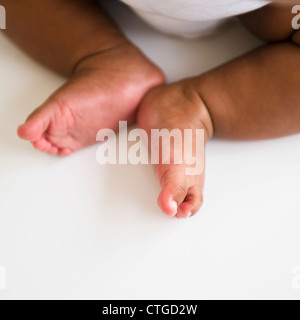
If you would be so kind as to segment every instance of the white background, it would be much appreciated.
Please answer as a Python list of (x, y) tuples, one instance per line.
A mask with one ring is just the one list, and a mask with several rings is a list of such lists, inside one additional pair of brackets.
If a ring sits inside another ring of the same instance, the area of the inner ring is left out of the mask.
[[(207, 154), (207, 178), (204, 207), (196, 217), (186, 221), (169, 218), (160, 213), (156, 205), (159, 188), (150, 166), (99, 166), (95, 160), (97, 146), (91, 147), (65, 159), (45, 155), (37, 152), (28, 144), (18, 139), (15, 128), (65, 80), (45, 69), (26, 56), (0, 34), (0, 265), (5, 266), (7, 290), (0, 292), (0, 299), (24, 298), (109, 299), (160, 299), (283, 298), (300, 299), (300, 292), (293, 284), (292, 268), (300, 264), (300, 199), (299, 195), (300, 177), (300, 135), (271, 141), (248, 143), (240, 143), (214, 140), (209, 143)], [(215, 36), (199, 40), (184, 40), (160, 34), (143, 23), (122, 5), (111, 5), (117, 20), (132, 40), (146, 52), (166, 73), (169, 81), (199, 74), (261, 44), (234, 21)]]

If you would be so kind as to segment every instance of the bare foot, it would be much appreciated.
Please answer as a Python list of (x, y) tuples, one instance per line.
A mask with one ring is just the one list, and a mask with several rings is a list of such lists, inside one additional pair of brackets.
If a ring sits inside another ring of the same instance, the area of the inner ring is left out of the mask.
[[(213, 134), (213, 125), (209, 113), (200, 97), (194, 88), (193, 83), (193, 79), (183, 81), (170, 85), (163, 85), (155, 88), (147, 93), (140, 106), (138, 117), (138, 121), (139, 127), (147, 131), (149, 137), (152, 129), (167, 129), (170, 131), (174, 129), (179, 129), (182, 131), (185, 129), (193, 129), (193, 133), (198, 129), (204, 129), (205, 137), (205, 143)], [(161, 163), (155, 166), (158, 179), (162, 189), (158, 199), (158, 205), (165, 214), (182, 218), (186, 218), (195, 214), (202, 206), (203, 200), (204, 174), (200, 175), (186, 175), (187, 164), (183, 163), (182, 165), (174, 164), (174, 161), (167, 165)], [(195, 138), (192, 143), (196, 143)], [(196, 149), (194, 144), (193, 149)]]
[(18, 128), (18, 134), (20, 138), (30, 141), (36, 149), (52, 155), (58, 154), (64, 156), (89, 145), (96, 143), (96, 133), (103, 128), (117, 130), (119, 121), (124, 120), (131, 122), (135, 120), (137, 106), (147, 91), (151, 88), (164, 82), (164, 77), (161, 71), (155, 66), (134, 46), (128, 43), (91, 56), (81, 61), (74, 74), (68, 82), (48, 98), (48, 100), (32, 113), (24, 124)]

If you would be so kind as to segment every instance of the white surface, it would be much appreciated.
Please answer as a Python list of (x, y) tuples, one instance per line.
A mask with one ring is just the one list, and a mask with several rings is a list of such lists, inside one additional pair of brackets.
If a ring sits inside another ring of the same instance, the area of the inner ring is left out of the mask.
[[(300, 136), (256, 143), (237, 143), (222, 141), (210, 141), (207, 154), (207, 178), (204, 209), (194, 218), (184, 221), (166, 217), (155, 207), (159, 189), (150, 166), (99, 166), (95, 160), (97, 145), (66, 159), (62, 159), (41, 154), (16, 137), (17, 125), (56, 88), (62, 84), (63, 80), (32, 61), (1, 35), (0, 40), (0, 242), (0, 263), (6, 270), (6, 291), (0, 290), (0, 299), (24, 298), (159, 299), (242, 298), (300, 298), (300, 293), (293, 284), (292, 268), (300, 263), (300, 209), (299, 185), (300, 177)], [(156, 62), (164, 69), (171, 81), (187, 76), (198, 74), (248, 50), (260, 43), (234, 22), (213, 38), (191, 41), (167, 37), (152, 30), (118, 5), (115, 14), (128, 35)]]

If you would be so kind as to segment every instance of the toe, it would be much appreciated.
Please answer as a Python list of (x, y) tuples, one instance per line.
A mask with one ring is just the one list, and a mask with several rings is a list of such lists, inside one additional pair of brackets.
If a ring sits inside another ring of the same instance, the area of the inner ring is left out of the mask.
[(40, 137), (39, 140), (35, 141), (32, 143), (35, 149), (36, 149), (43, 152), (47, 152), (47, 153), (52, 149), (53, 145), (48, 140), (43, 137)]
[(50, 155), (57, 155), (58, 153), (58, 148), (54, 146), (52, 146), (47, 153)]
[(167, 170), (161, 169), (163, 170), (158, 169), (158, 176), (161, 171), (165, 171), (161, 179), (162, 190), (158, 199), (158, 205), (165, 214), (179, 218), (187, 218), (192, 216), (198, 212), (202, 205), (203, 201), (203, 195), (204, 175), (191, 177), (186, 175), (182, 167), (169, 166)]
[(159, 196), (158, 200), (158, 204), (162, 211), (166, 214), (170, 216), (176, 216), (179, 207), (184, 201), (187, 195), (190, 186), (188, 177), (184, 175), (177, 174), (171, 169), (167, 171), (162, 180), (162, 190)]
[(34, 142), (38, 141), (47, 129), (49, 125), (50, 121), (50, 115), (49, 115), (41, 109), (37, 109), (28, 119), (23, 125), (19, 126), (18, 130), (18, 134), (20, 138), (26, 140)]
[(71, 155), (73, 151), (71, 149), (67, 148), (62, 148), (64, 149), (60, 149), (58, 152), (59, 155), (63, 157)]
[(38, 140), (33, 142), (32, 143), (35, 149), (40, 150), (38, 151), (44, 152), (50, 155), (57, 155), (59, 151), (59, 149), (44, 137), (42, 137)]
[(188, 218), (194, 215), (199, 211), (202, 206), (203, 202), (203, 196), (202, 189), (201, 185), (197, 186), (191, 187), (188, 191), (187, 195), (183, 203), (182, 202), (178, 209), (178, 214), (179, 214), (184, 218)]

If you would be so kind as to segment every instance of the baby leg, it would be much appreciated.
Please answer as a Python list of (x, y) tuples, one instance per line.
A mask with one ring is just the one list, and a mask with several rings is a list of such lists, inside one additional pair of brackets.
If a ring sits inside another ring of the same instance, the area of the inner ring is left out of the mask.
[(215, 136), (230, 139), (260, 139), (275, 138), (300, 132), (300, 73), (300, 31), (293, 31), (291, 23), (292, 19), (291, 6), (271, 5), (255, 12), (242, 16), (241, 19), (251, 31), (268, 41), (265, 45), (245, 55), (195, 79), (195, 86), (210, 112), (214, 124)]
[[(153, 129), (204, 129), (207, 138), (214, 136), (227, 139), (244, 140), (275, 138), (300, 132), (300, 31), (293, 32), (291, 25), (291, 7), (277, 7), (267, 7), (246, 16), (248, 26), (256, 33), (274, 43), (268, 43), (249, 53), (203, 75), (167, 86), (161, 86), (148, 92), (141, 105), (138, 118), (140, 126), (149, 132)], [(202, 204), (203, 196), (204, 175), (189, 177), (185, 173), (186, 164), (178, 165), (168, 165), (161, 163), (156, 166), (157, 176), (162, 188), (158, 201), (159, 206), (165, 214), (181, 217), (188, 217), (198, 211)], [(272, 25), (272, 15), (277, 24)], [(267, 11), (269, 19), (265, 19), (265, 15)], [(264, 24), (269, 24), (269, 30)], [(261, 23), (261, 29), (257, 28)], [(261, 20), (257, 19), (261, 15)]]
[(69, 77), (68, 82), (54, 93), (37, 109), (31, 114), (25, 123), (19, 127), (18, 134), (23, 139), (32, 142), (35, 148), (50, 154), (68, 155), (81, 148), (96, 142), (96, 132), (103, 128), (118, 129), (118, 120), (134, 121), (137, 107), (144, 94), (152, 87), (163, 82), (164, 78), (162, 72), (155, 66), (133, 45), (126, 38), (119, 29), (94, 0), (21, 0), (15, 1), (3, 0), (2, 4), (6, 6), (8, 24), (6, 34), (31, 56), (53, 70)]

